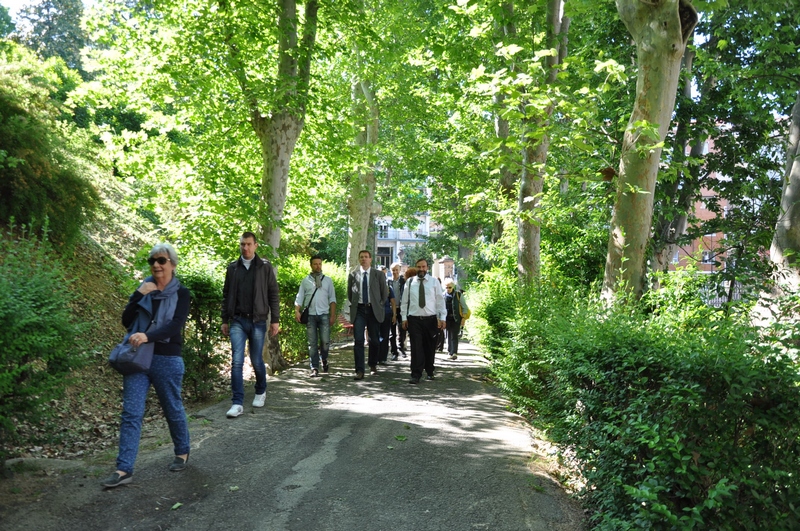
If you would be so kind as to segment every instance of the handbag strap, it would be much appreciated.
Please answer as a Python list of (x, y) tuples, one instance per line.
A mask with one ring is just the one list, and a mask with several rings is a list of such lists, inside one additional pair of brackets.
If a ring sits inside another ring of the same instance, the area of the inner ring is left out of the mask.
[[(308, 305), (305, 306), (304, 310), (310, 307), (311, 302), (312, 302), (315, 295), (319, 288), (314, 287), (316, 288), (315, 289), (309, 301)], [(324, 275), (323, 274), (320, 280), (320, 284), (322, 283), (322, 279), (324, 279)]]

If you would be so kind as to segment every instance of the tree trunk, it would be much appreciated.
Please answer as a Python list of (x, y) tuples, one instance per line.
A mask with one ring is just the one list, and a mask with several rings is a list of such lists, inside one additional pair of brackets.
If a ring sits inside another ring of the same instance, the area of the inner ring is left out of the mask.
[[(494, 105), (496, 110), (494, 118), (495, 135), (500, 140), (499, 173), (500, 171), (499, 190), (500, 212), (510, 207), (516, 198), (516, 191), (519, 175), (510, 169), (512, 158), (512, 151), (507, 145), (510, 129), (508, 120), (501, 115), (505, 100), (505, 95), (499, 92), (494, 95)], [(498, 42), (503, 42), (506, 37), (516, 37), (516, 29), (513, 22), (514, 8), (512, 3), (504, 3), (501, 7), (499, 12), (501, 15), (494, 21), (495, 35)], [(504, 220), (501, 215), (494, 221), (491, 241), (495, 243), (500, 240), (504, 231)], [(508, 65), (509, 71), (515, 71), (514, 63)], [(508, 203), (508, 207), (504, 203)]]
[(367, 248), (370, 224), (374, 215), (380, 214), (380, 205), (375, 202), (376, 182), (374, 168), (369, 162), (368, 151), (377, 144), (379, 127), (379, 110), (371, 85), (366, 81), (355, 81), (352, 86), (352, 94), (355, 118), (357, 124), (360, 117), (364, 117), (365, 125), (357, 127), (355, 135), (355, 144), (364, 148), (365, 156), (365, 163), (361, 164), (352, 182), (350, 194), (348, 201), (349, 225), (347, 256), (348, 269), (351, 270), (358, 266), (358, 252)]
[(792, 111), (786, 157), (787, 160), (782, 192), (780, 213), (770, 251), (770, 260), (777, 265), (780, 276), (779, 280), (783, 289), (794, 291), (800, 289), (800, 138), (800, 90)]
[(475, 252), (474, 245), (474, 240), (478, 233), (478, 228), (470, 226), (469, 228), (458, 232), (458, 261), (456, 265), (456, 274), (458, 277), (460, 283), (467, 279), (468, 275), (461, 265), (466, 262), (473, 260)]
[[(545, 109), (544, 114), (523, 120), (527, 137), (538, 133), (542, 137), (532, 146), (526, 137), (526, 146), (523, 151), (523, 161), (518, 200), (518, 218), (517, 222), (518, 242), (518, 252), (517, 267), (520, 280), (527, 285), (539, 276), (541, 236), (540, 225), (536, 213), (543, 187), (545, 167), (548, 155), (550, 140), (547, 129), (554, 108), (551, 104)], [(556, 51), (556, 55), (544, 57), (546, 76), (545, 85), (553, 85), (556, 81), (558, 72), (557, 67), (566, 55), (566, 41), (561, 41), (562, 31), (565, 35), (569, 25), (569, 19), (563, 16), (563, 0), (548, 0), (547, 13), (546, 35), (548, 47)]]
[(636, 98), (631, 116), (624, 135), (615, 203), (611, 224), (602, 296), (611, 303), (619, 291), (630, 292), (638, 299), (642, 296), (645, 273), (645, 251), (650, 237), (653, 209), (653, 197), (661, 152), (661, 145), (666, 135), (674, 108), (681, 61), (687, 41), (697, 22), (697, 12), (687, 0), (617, 0), (617, 8), (621, 18), (636, 42), (638, 67)]
[[(673, 156), (676, 162), (683, 165), (684, 169), (679, 170), (676, 180), (668, 184), (664, 194), (664, 206), (661, 214), (653, 227), (653, 261), (651, 265), (651, 271), (667, 271), (672, 258), (678, 250), (677, 242), (685, 233), (688, 226), (688, 216), (699, 193), (699, 183), (700, 165), (694, 162), (703, 157), (704, 148), (707, 138), (705, 134), (690, 139), (687, 132), (694, 117), (686, 113), (677, 113), (685, 115), (682, 122), (677, 124), (675, 152)], [(687, 73), (683, 88), (683, 100), (688, 101), (692, 98), (693, 82), (692, 70), (695, 53), (687, 50), (684, 57), (683, 70)], [(708, 78), (701, 85), (699, 99), (703, 100), (717, 81), (713, 78)], [(694, 161), (686, 168), (685, 159), (686, 149), (691, 145), (689, 157)], [(659, 288), (653, 283), (654, 290)], [(716, 41), (715, 36), (709, 42)]]
[(275, 254), (280, 244), (281, 226), (286, 198), (291, 156), (304, 124), (304, 120), (294, 116), (287, 112), (280, 112), (269, 118), (253, 117), (252, 124), (260, 142), (262, 154), (262, 175), (260, 221), (263, 240)]
[[(305, 5), (305, 13), (302, 34), (298, 39), (299, 23), (296, 0), (276, 0), (278, 15), (277, 24), (279, 29), (278, 46), (278, 64), (276, 80), (272, 86), (260, 86), (261, 82), (251, 79), (237, 47), (230, 27), (226, 28), (225, 41), (228, 47), (228, 67), (238, 82), (248, 106), (250, 122), (261, 145), (262, 165), (261, 202), (259, 206), (259, 220), (263, 241), (270, 248), (261, 254), (272, 259), (280, 245), (281, 225), (286, 198), (291, 156), (304, 124), (310, 78), (311, 60), (315, 45), (318, 20), (318, 0), (308, 0)], [(264, 359), (271, 373), (287, 368), (289, 364), (282, 355), (277, 337), (265, 341)], [(273, 98), (265, 110), (261, 99), (263, 92), (271, 92)], [(233, 3), (223, 0), (218, 3), (221, 10), (230, 11), (234, 9)]]

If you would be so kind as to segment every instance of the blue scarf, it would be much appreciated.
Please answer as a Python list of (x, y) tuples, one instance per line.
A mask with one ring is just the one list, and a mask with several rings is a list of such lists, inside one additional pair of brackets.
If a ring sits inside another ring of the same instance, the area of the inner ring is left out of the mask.
[[(149, 316), (153, 316), (152, 305), (152, 300), (161, 300), (157, 314), (150, 325), (156, 330), (173, 319), (177, 303), (178, 297), (177, 293), (181, 285), (177, 278), (173, 278), (162, 291), (154, 290), (147, 294), (140, 300), (138, 304)], [(144, 282), (156, 282), (151, 275), (144, 280)], [(133, 330), (129, 333), (134, 333), (139, 331), (144, 332), (147, 328), (146, 326), (144, 330)], [(159, 342), (169, 342), (169, 337)]]

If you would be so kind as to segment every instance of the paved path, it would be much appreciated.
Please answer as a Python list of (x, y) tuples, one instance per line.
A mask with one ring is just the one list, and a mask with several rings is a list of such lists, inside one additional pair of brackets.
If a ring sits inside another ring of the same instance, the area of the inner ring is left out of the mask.
[(227, 401), (197, 412), (190, 426), (193, 447), (187, 471), (168, 473), (172, 447), (163, 440), (143, 443), (132, 484), (103, 492), (97, 480), (114, 469), (112, 461), (99, 468), (84, 468), (62, 475), (55, 486), (31, 507), (3, 511), (0, 530), (103, 530), (107, 529), (361, 531), (398, 530), (581, 530), (582, 512), (554, 481), (534, 464), (531, 434), (524, 420), (508, 411), (497, 389), (484, 380), (485, 362), (470, 345), (462, 344), (463, 352), (454, 363), (438, 354), (436, 380), (415, 386), (408, 384), (408, 361), (391, 362), (377, 375), (353, 382), (351, 347), (331, 354), (331, 374), (319, 379), (307, 379), (308, 369), (300, 366), (269, 380), (266, 408), (251, 409), (252, 383), (243, 417), (226, 419)]

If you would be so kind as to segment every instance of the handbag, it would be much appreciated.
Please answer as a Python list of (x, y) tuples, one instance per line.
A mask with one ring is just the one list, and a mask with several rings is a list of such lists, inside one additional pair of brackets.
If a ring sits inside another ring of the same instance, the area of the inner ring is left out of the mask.
[(109, 364), (116, 370), (123, 375), (128, 375), (148, 371), (151, 365), (154, 353), (154, 343), (145, 343), (136, 348), (128, 342), (129, 333), (125, 337), (122, 343), (115, 346), (109, 357)]
[(300, 323), (303, 324), (307, 324), (309, 320), (309, 308), (312, 301), (318, 289), (319, 288), (315, 288), (315, 290), (308, 304), (303, 310), (301, 313), (300, 319)]

